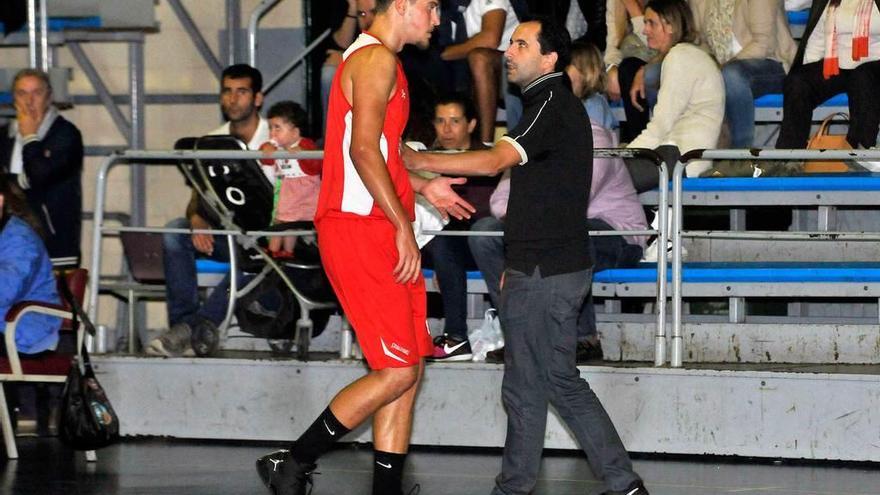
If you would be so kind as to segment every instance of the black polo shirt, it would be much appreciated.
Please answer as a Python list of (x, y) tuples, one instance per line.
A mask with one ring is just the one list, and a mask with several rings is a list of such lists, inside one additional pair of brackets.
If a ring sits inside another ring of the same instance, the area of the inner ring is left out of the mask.
[(516, 148), (523, 161), (511, 170), (511, 187), (505, 226), (506, 267), (530, 274), (539, 266), (542, 274), (548, 276), (584, 270), (593, 266), (590, 255), (586, 212), (589, 198), (592, 169), (592, 133), (589, 119), (582, 103), (572, 92), (566, 77), (560, 71), (543, 75), (523, 89), (523, 115), (518, 125), (502, 138)]

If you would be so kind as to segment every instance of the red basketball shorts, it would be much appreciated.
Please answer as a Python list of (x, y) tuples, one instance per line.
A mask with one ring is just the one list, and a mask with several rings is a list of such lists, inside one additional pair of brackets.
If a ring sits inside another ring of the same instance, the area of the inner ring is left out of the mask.
[(406, 367), (418, 364), (421, 358), (433, 354), (433, 344), (426, 320), (426, 296), (424, 279), (420, 273), (417, 282), (400, 284), (394, 280), (393, 271), (398, 259), (394, 227), (385, 219), (324, 216), (316, 225), (320, 252), (324, 268), (346, 315), (355, 330), (358, 342), (371, 369), (375, 370), (392, 367)]

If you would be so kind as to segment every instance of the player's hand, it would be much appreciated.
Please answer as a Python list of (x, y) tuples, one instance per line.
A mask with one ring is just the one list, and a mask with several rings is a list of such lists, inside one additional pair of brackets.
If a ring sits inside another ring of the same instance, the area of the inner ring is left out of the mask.
[(397, 230), (395, 237), (395, 241), (398, 254), (398, 261), (393, 272), (396, 282), (401, 283), (412, 283), (416, 281), (421, 269), (421, 255), (412, 230), (411, 226), (408, 224)]
[[(196, 233), (192, 233), (192, 241), (196, 250), (204, 254), (209, 255), (213, 254), (214, 244), (214, 238), (212, 234)], [(195, 230), (208, 229), (213, 227), (199, 215), (193, 215), (190, 220), (191, 228)]]
[(465, 219), (469, 219), (476, 210), (471, 204), (463, 199), (452, 189), (451, 185), (458, 185), (466, 183), (467, 178), (450, 178), (441, 176), (431, 180), (422, 188), (421, 193), (441, 214), (445, 221), (450, 216), (460, 220)]
[(646, 92), (644, 78), (645, 71), (644, 66), (640, 67), (635, 75), (630, 92), (630, 98), (632, 103), (635, 108), (642, 112), (645, 110), (640, 104), (638, 100), (646, 98)]
[(619, 81), (617, 65), (607, 70), (607, 76), (606, 93), (610, 101), (619, 101), (621, 98), (621, 91)]

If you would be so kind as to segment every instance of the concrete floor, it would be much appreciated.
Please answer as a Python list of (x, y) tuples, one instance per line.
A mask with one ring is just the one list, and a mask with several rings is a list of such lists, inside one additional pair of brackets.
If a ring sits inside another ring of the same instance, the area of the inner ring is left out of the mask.
[[(154, 439), (130, 440), (98, 452), (97, 464), (86, 464), (83, 455), (66, 449), (55, 439), (19, 438), (20, 460), (14, 461), (0, 460), (0, 494), (42, 495), (71, 494), (88, 495), (147, 494), (207, 495), (268, 493), (261, 485), (252, 466), (256, 457), (277, 447), (266, 443), (235, 443), (201, 442)], [(634, 463), (653, 495), (755, 494), (764, 495), (880, 495), (880, 464), (814, 464), (800, 465), (787, 462), (686, 458), (651, 457), (635, 459)], [(500, 465), (500, 451), (496, 449), (463, 451), (415, 448), (408, 461), (405, 484), (407, 490), (415, 483), (421, 484), (421, 494), (463, 495), (488, 494)], [(314, 495), (366, 495), (370, 493), (372, 453), (368, 445), (343, 445), (320, 460)], [(591, 474), (584, 458), (567, 452), (556, 451), (547, 453), (535, 495), (597, 494), (603, 487)]]

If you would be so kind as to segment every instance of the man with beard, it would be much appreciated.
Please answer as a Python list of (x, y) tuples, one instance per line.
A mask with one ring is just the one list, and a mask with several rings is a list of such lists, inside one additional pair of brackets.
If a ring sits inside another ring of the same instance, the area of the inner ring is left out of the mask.
[(577, 319), (591, 283), (592, 269), (586, 215), (591, 186), (593, 141), (589, 118), (563, 71), (570, 61), (570, 36), (552, 18), (538, 17), (523, 21), (514, 32), (505, 56), (509, 81), (522, 89), (524, 111), (522, 120), (489, 150), (469, 151), (454, 155), (408, 151), (403, 156), (408, 168), (455, 175), (494, 175), (511, 168), (510, 195), (504, 227), (505, 269), (501, 281), (500, 306), (505, 345), (502, 397), (508, 420), (502, 467), (491, 495), (527, 495), (533, 492), (539, 473), (549, 405), (554, 407), (585, 453), (595, 475), (607, 486), (604, 495), (648, 495), (605, 409), (576, 367)]
[[(229, 276), (225, 277), (203, 304), (199, 300), (195, 262), (196, 258), (205, 258), (224, 262), (229, 261), (229, 251), (225, 237), (199, 233), (187, 234), (164, 234), (164, 266), (169, 328), (150, 340), (146, 349), (147, 354), (169, 357), (180, 356), (191, 356), (195, 353), (191, 343), (193, 333), (210, 338), (200, 339), (208, 343), (215, 343), (217, 339), (217, 328), (224, 318), (227, 309), (228, 299), (226, 288), (229, 282)], [(231, 135), (246, 143), (249, 150), (258, 150), (261, 144), (269, 140), (269, 127), (267, 121), (260, 116), (259, 110), (263, 102), (262, 77), (258, 70), (246, 64), (237, 64), (228, 67), (222, 72), (220, 99), (221, 109), (227, 122), (209, 134), (214, 135)], [(186, 217), (173, 220), (165, 227), (189, 229), (208, 229), (220, 227), (201, 206), (198, 194), (194, 189), (186, 211)]]

